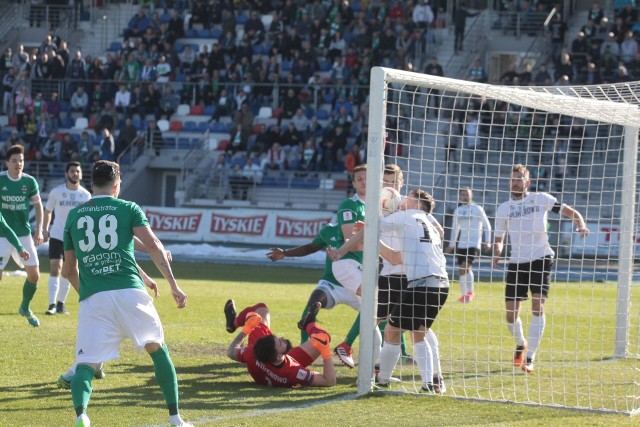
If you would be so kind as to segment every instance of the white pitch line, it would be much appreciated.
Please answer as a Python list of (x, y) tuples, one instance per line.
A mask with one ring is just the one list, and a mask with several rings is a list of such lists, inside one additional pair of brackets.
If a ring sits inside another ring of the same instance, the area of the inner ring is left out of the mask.
[[(218, 422), (233, 419), (262, 416), (263, 415), (283, 413), (293, 411), (307, 409), (318, 406), (347, 401), (355, 399), (358, 395), (355, 393), (335, 398), (320, 400), (313, 403), (308, 403), (296, 406), (271, 409), (257, 410), (230, 415), (202, 418), (194, 420), (189, 419), (188, 421), (194, 425), (206, 423)], [(161, 424), (159, 425), (150, 425), (145, 427), (163, 427), (167, 424)]]

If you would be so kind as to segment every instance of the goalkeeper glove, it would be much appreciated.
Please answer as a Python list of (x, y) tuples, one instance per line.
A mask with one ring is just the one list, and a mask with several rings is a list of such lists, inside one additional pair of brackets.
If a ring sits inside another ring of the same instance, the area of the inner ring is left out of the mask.
[(248, 312), (245, 318), (245, 323), (242, 329), (242, 331), (245, 335), (249, 335), (262, 321), (262, 317), (258, 313), (254, 312)]
[(332, 357), (332, 353), (330, 347), (330, 337), (328, 333), (324, 332), (318, 332), (310, 335), (310, 341), (313, 347), (321, 353), (323, 359), (328, 359)]

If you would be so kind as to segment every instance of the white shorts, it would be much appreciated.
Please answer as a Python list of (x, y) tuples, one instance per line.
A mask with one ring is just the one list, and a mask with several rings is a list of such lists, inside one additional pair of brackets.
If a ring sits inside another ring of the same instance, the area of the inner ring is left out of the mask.
[(39, 262), (36, 249), (31, 235), (19, 237), (18, 238), (21, 243), (25, 248), (25, 250), (29, 253), (30, 257), (28, 261), (23, 261), (15, 247), (4, 237), (0, 237), (0, 270), (4, 270), (11, 256), (20, 268), (24, 268), (26, 266), (38, 266)]
[(341, 260), (333, 262), (332, 267), (332, 272), (337, 281), (344, 287), (351, 292), (355, 294), (362, 284), (362, 265), (354, 259), (342, 259)]
[(164, 342), (163, 330), (159, 316), (153, 304), (153, 299), (145, 290), (137, 289), (124, 289), (97, 293), (79, 303), (77, 336), (76, 341), (76, 363), (98, 363), (119, 358), (119, 349), (121, 342), (128, 337), (140, 350), (148, 343), (156, 343), (160, 344)]
[(320, 280), (317, 285), (316, 289), (324, 292), (330, 297), (325, 309), (330, 309), (339, 304), (344, 304), (349, 306), (359, 312), (361, 303), (361, 297), (356, 295), (345, 288), (325, 280)]

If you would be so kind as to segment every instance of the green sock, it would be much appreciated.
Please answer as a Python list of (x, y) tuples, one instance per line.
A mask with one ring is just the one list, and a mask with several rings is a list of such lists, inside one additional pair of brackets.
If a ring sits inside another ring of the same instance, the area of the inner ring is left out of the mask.
[(87, 365), (81, 364), (77, 366), (75, 375), (71, 378), (71, 390), (73, 405), (78, 416), (86, 412), (92, 390), (92, 381), (95, 372), (93, 368)]
[(169, 351), (164, 343), (161, 348), (150, 354), (154, 365), (155, 376), (163, 394), (166, 403), (169, 409), (170, 415), (176, 415), (178, 412), (178, 388), (177, 377), (174, 366), (169, 355)]
[(23, 297), (21, 305), (21, 309), (25, 311), (29, 311), (30, 307), (30, 303), (37, 289), (37, 284), (31, 282), (26, 279), (23, 286)]
[(382, 339), (382, 343), (384, 343), (384, 330), (388, 322), (384, 321), (378, 324), (378, 327), (381, 333)]
[[(305, 329), (301, 330), (301, 344), (307, 341), (308, 341), (309, 337), (309, 334), (308, 334)], [(310, 306), (305, 306), (304, 310), (302, 314), (301, 319), (304, 319), (310, 309)]]
[(360, 323), (360, 314), (358, 314), (351, 327), (349, 331), (345, 340), (345, 343), (351, 347), (353, 344), (355, 340), (359, 335)]
[(406, 342), (404, 333), (402, 333), (401, 336), (401, 354), (402, 356), (406, 356), (408, 355)]

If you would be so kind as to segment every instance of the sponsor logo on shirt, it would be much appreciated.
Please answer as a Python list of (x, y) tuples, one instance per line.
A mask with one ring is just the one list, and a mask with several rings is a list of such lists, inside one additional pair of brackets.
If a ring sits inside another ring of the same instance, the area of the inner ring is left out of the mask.
[(345, 211), (342, 216), (344, 221), (349, 221), (353, 219), (353, 215), (351, 211)]
[(306, 377), (306, 372), (304, 370), (300, 369), (299, 369), (297, 373), (296, 378), (300, 380), (304, 380)]

